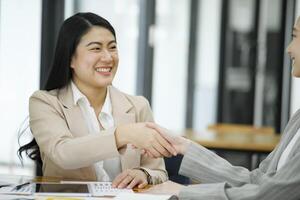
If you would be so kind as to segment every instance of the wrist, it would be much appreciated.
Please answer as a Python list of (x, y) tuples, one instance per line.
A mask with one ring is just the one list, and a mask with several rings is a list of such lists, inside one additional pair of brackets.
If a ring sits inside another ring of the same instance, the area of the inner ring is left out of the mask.
[(152, 180), (151, 175), (144, 169), (139, 167), (137, 168), (132, 168), (134, 169), (142, 171), (145, 175), (147, 179), (147, 183), (150, 184), (152, 184)]
[(129, 143), (130, 143), (128, 136), (128, 132), (126, 131), (126, 127), (125, 125), (121, 125), (117, 127), (115, 131), (116, 144), (118, 149), (121, 148)]
[(191, 143), (191, 141), (183, 137), (182, 138), (182, 144), (181, 153), (183, 156), (186, 152), (188, 148)]

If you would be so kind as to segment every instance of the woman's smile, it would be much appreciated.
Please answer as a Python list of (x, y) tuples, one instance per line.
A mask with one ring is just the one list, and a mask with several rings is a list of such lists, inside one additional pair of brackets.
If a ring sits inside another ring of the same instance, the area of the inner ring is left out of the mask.
[(111, 73), (112, 71), (112, 67), (97, 67), (96, 69), (95, 67), (96, 72), (101, 75), (105, 76), (109, 76), (113, 73)]

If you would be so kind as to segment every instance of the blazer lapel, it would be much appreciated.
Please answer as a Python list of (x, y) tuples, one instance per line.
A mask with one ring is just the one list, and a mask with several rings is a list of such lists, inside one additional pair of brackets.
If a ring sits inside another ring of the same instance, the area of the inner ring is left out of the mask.
[[(127, 99), (125, 95), (112, 86), (109, 86), (110, 95), (112, 104), (112, 109), (113, 115), (115, 122), (115, 126), (117, 126), (123, 124), (135, 123), (136, 122), (136, 118), (132, 103)], [(120, 156), (122, 171), (128, 169), (140, 166), (140, 154), (138, 150), (133, 148), (132, 145), (127, 145), (127, 147), (120, 150), (121, 158)]]
[(133, 107), (133, 106), (131, 102), (126, 98), (124, 94), (123, 94), (115, 88), (113, 86), (109, 86), (108, 89), (109, 89), (112, 106), (112, 111), (115, 122), (115, 125), (125, 124), (130, 123), (134, 123), (135, 121), (135, 113), (129, 111), (131, 111)]
[(60, 90), (58, 96), (58, 97), (63, 105), (64, 109), (63, 108), (65, 115), (70, 131), (75, 135), (73, 136), (83, 136), (88, 134), (88, 127), (85, 125), (84, 127), (85, 122), (84, 117), (79, 106), (74, 104), (73, 97), (72, 89), (71, 89), (70, 85), (68, 85)]
[[(89, 134), (88, 128), (85, 124), (85, 121), (80, 108), (79, 106), (74, 104), (73, 95), (73, 93), (70, 84), (67, 84), (69, 85), (59, 90), (58, 97), (63, 106), (63, 112), (64, 112), (67, 123), (70, 130), (74, 136), (83, 136)], [(80, 170), (82, 171), (80, 172), (85, 172), (86, 174), (90, 174), (91, 178), (91, 180), (96, 180), (97, 177), (96, 174), (94, 167), (90, 166)]]

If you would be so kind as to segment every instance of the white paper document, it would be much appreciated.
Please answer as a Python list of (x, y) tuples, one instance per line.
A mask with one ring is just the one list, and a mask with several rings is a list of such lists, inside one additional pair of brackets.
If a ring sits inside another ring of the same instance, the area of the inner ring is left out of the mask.
[(159, 195), (149, 194), (133, 193), (120, 193), (113, 199), (116, 200), (167, 200), (171, 198), (173, 196), (171, 195)]
[(0, 200), (19, 200), (17, 199), (24, 200), (36, 200), (36, 197), (31, 195), (14, 195), (10, 194), (12, 195), (4, 194), (0, 194)]

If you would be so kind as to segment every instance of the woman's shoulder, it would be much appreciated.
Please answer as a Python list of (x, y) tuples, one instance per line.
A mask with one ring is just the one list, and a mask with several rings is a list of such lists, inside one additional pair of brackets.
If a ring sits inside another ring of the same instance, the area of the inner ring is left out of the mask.
[(55, 90), (46, 91), (48, 90), (37, 90), (30, 96), (33, 97), (48, 96), (50, 96), (57, 97), (58, 93), (58, 89), (53, 89)]
[(56, 90), (49, 90), (51, 91), (43, 90), (38, 90), (34, 92), (31, 96), (29, 100), (29, 109), (31, 113), (31, 115), (33, 111), (39, 113), (40, 113), (40, 110), (50, 109), (54, 109), (59, 112), (62, 112), (63, 107), (64, 107), (62, 103), (60, 101), (58, 95), (59, 97), (59, 89), (54, 89)]
[(58, 93), (58, 89), (53, 89), (55, 90), (46, 91), (48, 90), (38, 90), (33, 93), (30, 97), (30, 100), (34, 99), (38, 99), (46, 101), (55, 100), (57, 100)]

